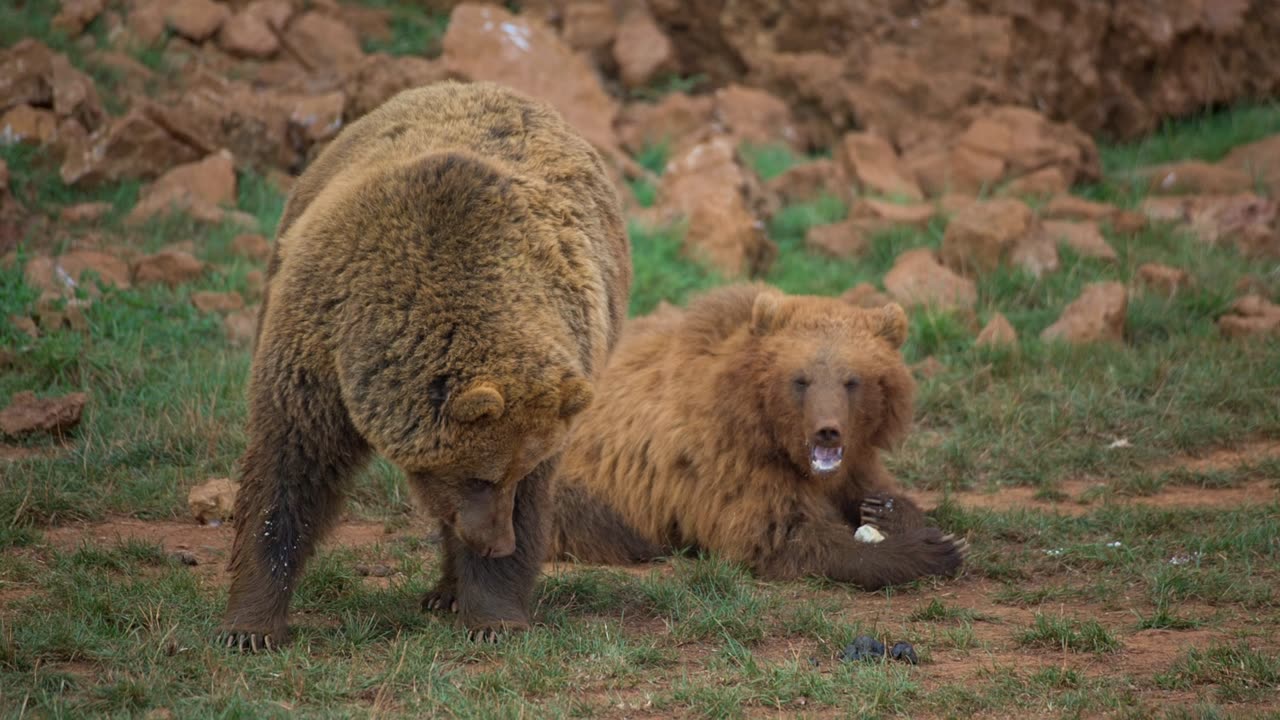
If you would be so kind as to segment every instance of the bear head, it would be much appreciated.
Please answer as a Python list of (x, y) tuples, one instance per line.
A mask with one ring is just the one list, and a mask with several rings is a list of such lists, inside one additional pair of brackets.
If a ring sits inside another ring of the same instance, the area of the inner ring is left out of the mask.
[(895, 447), (903, 438), (911, 422), (915, 384), (899, 352), (908, 334), (905, 311), (895, 302), (878, 309), (864, 309), (835, 298), (787, 295), (768, 289), (755, 296), (749, 324), (761, 357), (756, 379), (762, 405), (775, 443), (795, 465), (816, 476), (832, 475), (847, 465), (847, 459)]
[(572, 421), (590, 404), (594, 393), (589, 380), (568, 372), (560, 380), (545, 383), (504, 382), (496, 378), (478, 377), (459, 384), (441, 399), (434, 451), (417, 454), (412, 460), (400, 462), (435, 516), (456, 531), (461, 540), (479, 555), (496, 558), (510, 555), (517, 549), (513, 515), (519, 482), (561, 449)]

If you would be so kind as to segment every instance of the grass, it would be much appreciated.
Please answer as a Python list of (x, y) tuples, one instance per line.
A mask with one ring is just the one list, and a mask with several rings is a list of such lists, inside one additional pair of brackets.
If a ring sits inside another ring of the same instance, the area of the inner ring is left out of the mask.
[[(88, 308), (89, 331), (57, 330), (33, 339), (0, 321), (0, 400), (24, 389), (47, 395), (86, 390), (92, 399), (67, 448), (38, 437), (6, 443), (48, 451), (48, 456), (0, 462), (0, 698), (4, 716), (139, 716), (162, 708), (179, 717), (335, 716), (580, 717), (638, 715), (720, 718), (764, 715), (1234, 717), (1243, 706), (1274, 707), (1280, 643), (1280, 508), (1274, 500), (1227, 509), (1140, 505), (1173, 489), (1246, 488), (1280, 478), (1280, 459), (1251, 457), (1232, 467), (1178, 466), (1183, 454), (1280, 436), (1275, 370), (1280, 364), (1280, 341), (1225, 342), (1214, 328), (1242, 275), (1257, 275), (1273, 298), (1280, 299), (1275, 263), (1250, 261), (1162, 226), (1111, 240), (1121, 257), (1110, 265), (1065, 254), (1062, 270), (1040, 279), (1006, 270), (980, 277), (975, 315), (913, 312), (906, 356), (911, 363), (933, 356), (944, 369), (920, 384), (916, 432), (888, 462), (902, 482), (945, 498), (931, 514), (943, 530), (965, 536), (972, 550), (964, 577), (868, 593), (823, 582), (766, 583), (712, 557), (680, 557), (639, 572), (570, 566), (547, 575), (534, 598), (539, 627), (498, 649), (468, 645), (450, 623), (420, 613), (417, 601), (436, 578), (437, 559), (399, 470), (378, 461), (352, 486), (347, 517), (375, 529), (376, 540), (326, 545), (304, 576), (294, 604), (295, 643), (279, 654), (241, 658), (208, 644), (225, 597), (225, 531), (185, 529), (199, 566), (184, 565), (156, 540), (101, 538), (73, 527), (81, 520), (183, 521), (187, 489), (210, 477), (232, 475), (242, 447), (247, 350), (226, 344), (219, 317), (197, 313), (189, 298), (198, 289), (250, 292), (248, 274), (262, 266), (230, 252), (237, 230), (169, 216), (132, 230), (120, 223), (139, 195), (137, 182), (70, 192), (35, 150), (3, 147), (14, 195), (29, 211), (52, 218), (69, 203), (104, 200), (113, 210), (93, 229), (108, 243), (144, 253), (187, 239), (212, 269), (194, 284), (103, 291)], [(837, 262), (810, 254), (803, 245), (808, 228), (841, 220), (847, 209), (833, 197), (781, 208), (767, 225), (780, 257), (766, 279), (791, 292), (836, 295), (863, 281), (877, 286), (903, 249), (939, 246), (946, 224), (877, 234), (864, 258)], [(1124, 346), (1075, 348), (1044, 344), (1037, 336), (1089, 282), (1129, 279), (1142, 262), (1163, 262), (1192, 270), (1197, 285), (1172, 299), (1135, 294), (1130, 301)], [(1133, 204), (1123, 173), (1139, 163), (1221, 156), (1229, 146), (1280, 130), (1280, 110), (1256, 105), (1171, 126), (1137, 145), (1102, 148), (1109, 179), (1083, 193)], [(682, 230), (632, 223), (635, 316), (727, 281), (682, 256)], [(53, 223), (24, 238), (14, 264), (0, 265), (0, 319), (30, 313), (38, 296), (21, 271), (31, 255), (60, 252), (88, 231)], [(862, 634), (914, 643), (922, 665), (840, 663), (840, 648)], [(370, 49), (419, 53), (436, 17), (411, 4), (391, 2), (393, 39)], [(1041, 499), (1057, 498), (1069, 512), (969, 506), (948, 495), (966, 489), (998, 491), (1026, 485)], [(241, 174), (237, 204), (271, 234), (284, 200), (263, 177)], [(48, 36), (49, 2), (0, 7), (0, 40)], [(975, 348), (976, 327), (999, 310), (1022, 338), (1014, 349)], [(1138, 633), (1182, 649), (1164, 666), (1139, 672), (1128, 665)], [(772, 178), (802, 159), (779, 147), (748, 147), (741, 154), (760, 175)], [(1069, 481), (1084, 479), (1102, 487), (1085, 505), (1072, 504)], [(667, 147), (654, 145), (636, 159), (656, 175), (666, 166)], [(360, 564), (387, 565), (390, 577), (362, 577)], [(1190, 699), (1185, 707), (1164, 707), (1169, 692)], [(636, 196), (651, 203), (655, 188), (637, 183)]]
[(389, 15), (390, 34), (386, 39), (364, 38), (362, 42), (365, 53), (383, 52), (393, 55), (412, 55), (433, 58), (439, 56), (442, 51), (442, 41), (448, 27), (449, 17), (447, 13), (436, 12), (426, 8), (422, 4), (403, 0), (364, 0), (361, 4), (386, 11)]

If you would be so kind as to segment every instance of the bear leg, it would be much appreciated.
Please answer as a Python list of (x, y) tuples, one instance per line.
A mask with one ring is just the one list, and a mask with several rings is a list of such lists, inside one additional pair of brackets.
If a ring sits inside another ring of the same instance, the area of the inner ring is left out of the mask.
[(453, 559), (457, 573), (457, 599), (459, 615), (472, 640), (497, 643), (510, 632), (527, 629), (530, 622), (528, 610), (535, 583), (540, 573), (548, 543), (551, 508), (551, 480), (555, 466), (554, 461), (548, 459), (521, 480), (516, 492), (513, 522), (516, 538), (516, 549), (512, 555), (500, 558), (484, 558), (459, 541), (453, 543)]
[(431, 611), (458, 613), (458, 583), (456, 561), (459, 552), (458, 547), (461, 543), (453, 528), (447, 525), (442, 528), (442, 559), (441, 576), (434, 588), (425, 594), (422, 601), (422, 610)]
[(952, 576), (958, 572), (969, 550), (965, 542), (931, 527), (913, 529), (896, 535), (892, 534), (878, 544), (868, 544), (856, 540), (846, 522), (807, 518), (787, 531), (788, 542), (756, 569), (767, 580), (792, 580), (807, 576), (819, 576), (873, 590), (904, 583), (928, 576)]
[(346, 482), (368, 456), (368, 446), (350, 424), (335, 382), (326, 382), (301, 369), (271, 373), (272, 360), (267, 357), (263, 370), (255, 372), (248, 446), (241, 462), (241, 479), (234, 510), (236, 530), (229, 566), (232, 578), (227, 607), (216, 641), (229, 647), (254, 652), (283, 645), (288, 640), (287, 615), (289, 602), (303, 566), (338, 517)]

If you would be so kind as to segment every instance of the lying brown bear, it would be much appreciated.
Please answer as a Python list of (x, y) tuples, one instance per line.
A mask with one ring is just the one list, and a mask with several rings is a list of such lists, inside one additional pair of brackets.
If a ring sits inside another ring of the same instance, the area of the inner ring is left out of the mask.
[(603, 367), (624, 319), (631, 278), (629, 248), (612, 184), (597, 153), (550, 108), (493, 84), (449, 82), (403, 92), (344, 130), (294, 185), (278, 231), (252, 367), (248, 437), (235, 511), (237, 531), (230, 562), (232, 581), (221, 640), (251, 651), (286, 641), (288, 604), (305, 562), (340, 513), (345, 487), (374, 451), (400, 466), (444, 530), (443, 577), (423, 605), (456, 610), (473, 635), (493, 640), (501, 631), (526, 627), (530, 594), (545, 555), (552, 513), (550, 480), (569, 425), (593, 398), (592, 377)]
[[(679, 548), (700, 548), (746, 565), (766, 580), (821, 576), (873, 589), (930, 575), (953, 575), (967, 552), (965, 543), (928, 526), (921, 508), (899, 494), (878, 453), (901, 442), (911, 421), (914, 384), (899, 352), (907, 333), (906, 313), (896, 304), (869, 311), (832, 298), (785, 295), (764, 285), (737, 285), (711, 291), (682, 311), (670, 308), (630, 324), (598, 383), (596, 400), (572, 432), (561, 463), (553, 552), (556, 557), (608, 563), (640, 562)], [(865, 522), (882, 529), (888, 538), (875, 545), (855, 540), (855, 528)]]

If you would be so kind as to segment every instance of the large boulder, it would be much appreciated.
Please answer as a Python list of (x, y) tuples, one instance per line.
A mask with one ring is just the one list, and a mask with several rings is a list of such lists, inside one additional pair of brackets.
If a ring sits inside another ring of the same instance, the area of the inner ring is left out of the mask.
[(670, 161), (659, 188), (658, 199), (660, 209), (669, 215), (686, 218), (685, 252), (691, 257), (712, 267), (724, 277), (758, 276), (766, 272), (777, 255), (777, 249), (767, 237), (758, 205), (751, 200), (761, 195), (753, 176), (739, 161), (732, 140), (722, 135), (693, 146)]
[(450, 74), (467, 80), (497, 82), (553, 105), (589, 142), (610, 153), (616, 150), (617, 142), (612, 129), (618, 105), (605, 91), (593, 67), (557, 36), (553, 29), (534, 18), (513, 14), (498, 6), (464, 1), (453, 9), (448, 30), (443, 40), (443, 60)]

